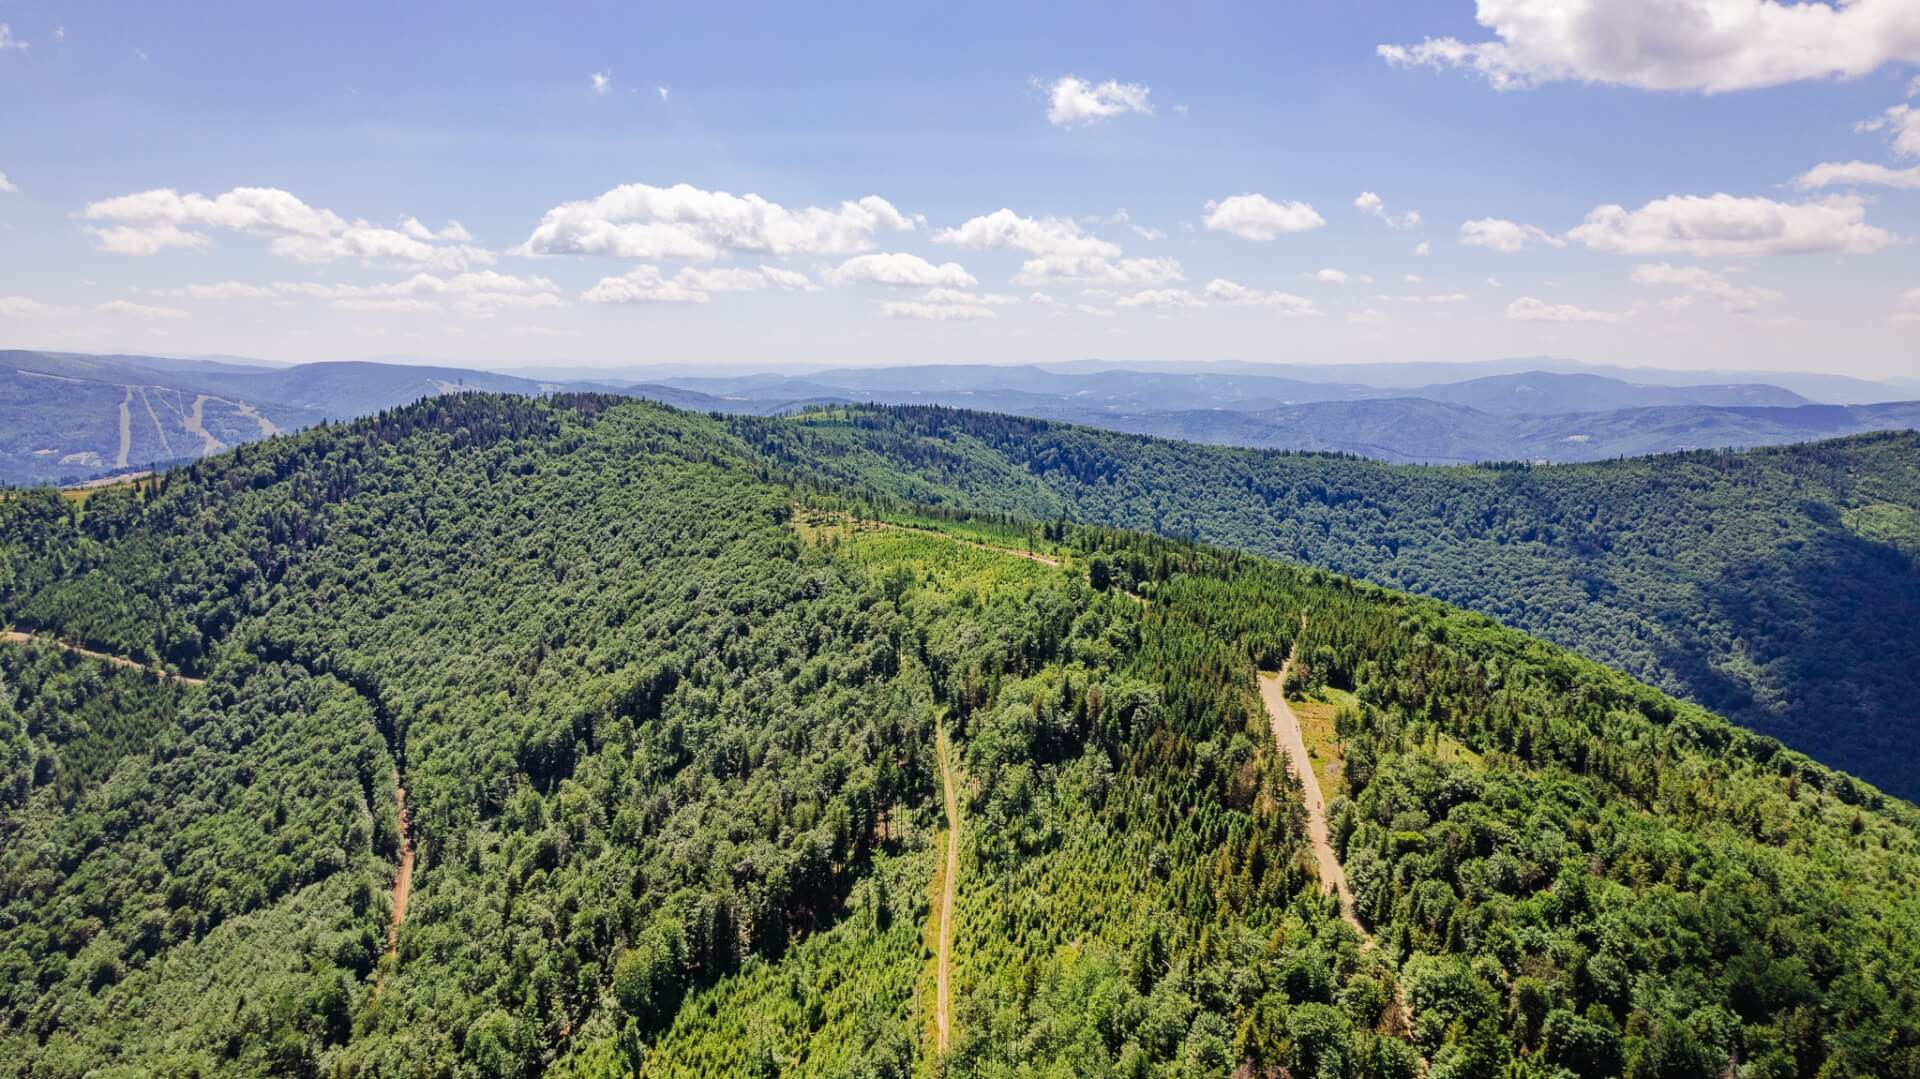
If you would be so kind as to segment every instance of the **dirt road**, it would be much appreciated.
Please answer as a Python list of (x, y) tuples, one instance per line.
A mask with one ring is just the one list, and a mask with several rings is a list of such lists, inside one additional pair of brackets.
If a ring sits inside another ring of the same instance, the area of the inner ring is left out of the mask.
[(950, 972), (959, 868), (960, 815), (950, 759), (950, 751), (944, 729), (937, 730), (936, 751), (941, 774), (947, 824), (944, 879), (938, 914), (936, 970), (936, 1049), (941, 1055), (947, 1052), (950, 1039)]
[(393, 888), (393, 906), (389, 934), (389, 955), (397, 956), (398, 932), (405, 918), (410, 897), (415, 858), (415, 852), (411, 834), (409, 810), (404, 786), (396, 786), (397, 820), (401, 854)]
[(118, 666), (144, 670), (163, 679), (185, 685), (204, 685), (206, 680), (178, 675), (156, 667), (152, 667), (127, 658), (94, 651), (50, 638), (8, 629), (0, 632), (0, 643), (25, 644), (36, 641), (73, 653), (86, 656)]
[(1284, 685), (1292, 660), (1291, 656), (1278, 674), (1262, 673), (1259, 677), (1260, 694), (1269, 716), (1274, 740), (1286, 755), (1303, 788), (1303, 796), (1308, 817), (1308, 830), (1323, 888), (1338, 895), (1341, 917), (1360, 933), (1368, 948), (1373, 945), (1372, 935), (1354, 914), (1354, 900), (1342, 867), (1331, 844), (1324, 801), (1307, 750), (1299, 721), (1285, 700)]

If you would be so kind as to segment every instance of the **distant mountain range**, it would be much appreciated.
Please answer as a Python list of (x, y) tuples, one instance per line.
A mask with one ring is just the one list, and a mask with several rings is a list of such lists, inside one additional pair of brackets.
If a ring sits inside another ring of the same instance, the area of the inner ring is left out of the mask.
[(701, 411), (768, 415), (850, 403), (933, 404), (1012, 414), (1220, 445), (1343, 452), (1403, 463), (1467, 463), (1492, 460), (1571, 462), (1699, 448), (1760, 446), (1920, 425), (1920, 388), (1836, 376), (1723, 372), (1719, 380), (1695, 383), (1685, 372), (1608, 368), (1567, 369), (1564, 361), (1326, 366), (1227, 364), (1104, 366), (1089, 361), (1045, 366), (929, 365), (710, 375), (680, 369), (488, 371), (390, 362), (331, 362), (284, 366), (230, 358), (179, 358), (0, 351), (0, 483), (59, 483), (186, 460), (277, 432), (372, 414), (426, 397), (461, 392), (544, 394), (562, 391), (612, 392)]

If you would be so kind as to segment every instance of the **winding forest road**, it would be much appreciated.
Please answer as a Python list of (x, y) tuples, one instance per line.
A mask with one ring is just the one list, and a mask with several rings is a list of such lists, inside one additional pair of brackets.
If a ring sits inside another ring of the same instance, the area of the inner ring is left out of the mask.
[(48, 637), (8, 629), (0, 632), (0, 643), (25, 644), (36, 642), (49, 645), (72, 653), (82, 655), (121, 667), (143, 670), (165, 680), (185, 685), (198, 686), (205, 684), (205, 680), (180, 675), (127, 658), (94, 651)]
[(1287, 756), (1301, 784), (1308, 817), (1308, 830), (1323, 888), (1338, 895), (1341, 917), (1360, 934), (1367, 949), (1375, 946), (1373, 937), (1354, 912), (1354, 900), (1341, 864), (1331, 844), (1324, 801), (1308, 753), (1299, 721), (1285, 699), (1284, 685), (1294, 657), (1290, 656), (1278, 674), (1264, 673), (1259, 675), (1260, 696), (1268, 713), (1275, 742)]
[(950, 760), (950, 753), (944, 727), (936, 730), (936, 752), (941, 774), (946, 815), (948, 824), (945, 857), (945, 868), (937, 925), (936, 981), (936, 1050), (943, 1055), (947, 1052), (950, 1039), (950, 971), (959, 867), (960, 814)]

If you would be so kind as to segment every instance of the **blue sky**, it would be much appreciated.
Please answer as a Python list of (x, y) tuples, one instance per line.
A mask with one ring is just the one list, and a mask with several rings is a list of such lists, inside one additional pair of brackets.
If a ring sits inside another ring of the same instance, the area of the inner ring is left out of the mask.
[(1021, 362), (1083, 358), (1294, 361), (1463, 360), (1539, 353), (1608, 363), (1830, 370), (1878, 376), (1920, 373), (1920, 45), (1920, 2), (1864, 0), (1816, 12), (1759, 0), (1478, 0), (1322, 5), (743, 5), (424, 6), (78, 5), (0, 2), (0, 347), (236, 354), (291, 360), (407, 355), (474, 364)]

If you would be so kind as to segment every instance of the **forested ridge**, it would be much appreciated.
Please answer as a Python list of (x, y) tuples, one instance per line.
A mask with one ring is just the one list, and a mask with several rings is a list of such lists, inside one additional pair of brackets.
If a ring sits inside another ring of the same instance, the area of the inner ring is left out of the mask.
[[(0, 621), (207, 680), (190, 686), (38, 644), (0, 646), (0, 1075), (1191, 1075), (1501, 1076), (1920, 1076), (1920, 812), (1862, 782), (1490, 619), (1314, 570), (1140, 533), (913, 508), (866, 472), (806, 472), (726, 421), (592, 395), (535, 399), (456, 396), (235, 450), (77, 504), (40, 489), (0, 499)], [(1315, 881), (1298, 792), (1270, 737), (1254, 678), (1292, 653), (1297, 695), (1338, 701), (1344, 776), (1330, 813), (1361, 916), (1380, 944), (1366, 950)], [(963, 788), (951, 1051), (935, 1054), (929, 922), (941, 811), (935, 727), (951, 735)], [(404, 783), (418, 858), (397, 956), (384, 955)]]
[(1067, 519), (1193, 539), (1335, 570), (1479, 611), (1682, 696), (1910, 798), (1920, 796), (1920, 712), (1913, 693), (1920, 664), (1920, 432), (1897, 432), (1771, 449), (1676, 454), (1585, 465), (1432, 468), (1388, 465), (1360, 458), (1205, 446), (986, 413), (919, 407), (851, 407), (775, 419), (736, 418), (731, 425), (764, 456), (829, 486), (881, 492), (902, 500), (1042, 520)]

